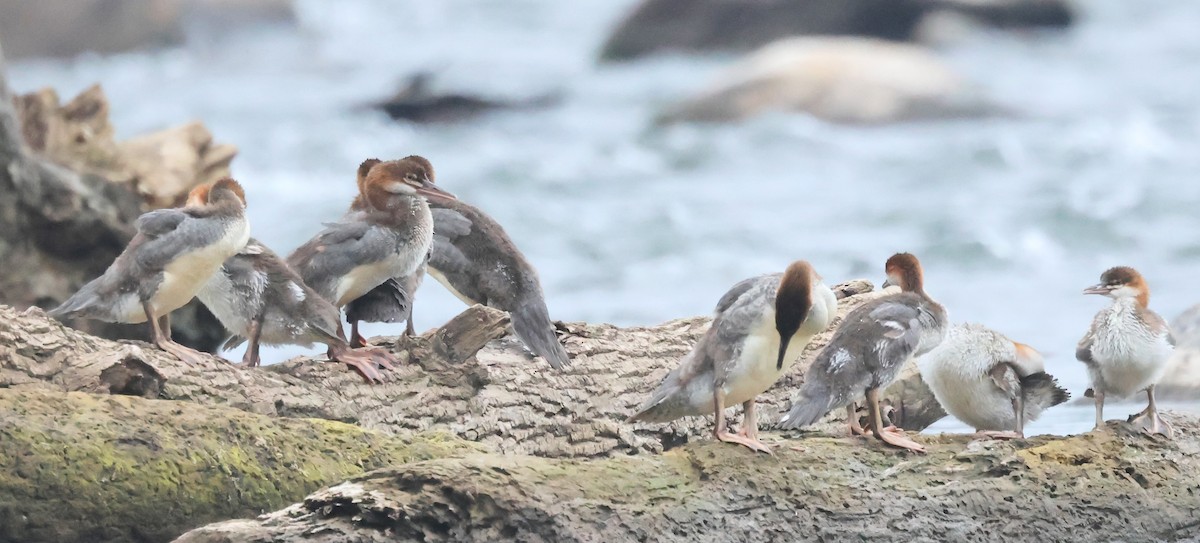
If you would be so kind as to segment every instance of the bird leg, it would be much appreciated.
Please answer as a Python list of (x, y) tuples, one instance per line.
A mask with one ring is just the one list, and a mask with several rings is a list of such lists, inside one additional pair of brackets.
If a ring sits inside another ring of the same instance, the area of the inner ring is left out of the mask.
[[(1143, 431), (1149, 434), (1159, 433), (1169, 437), (1173, 437), (1173, 429), (1170, 424), (1160, 418), (1157, 410), (1154, 392), (1155, 385), (1151, 385), (1146, 388), (1148, 403), (1147, 407), (1141, 412), (1135, 415), (1129, 416), (1128, 422), (1141, 424)], [(1148, 425), (1145, 419), (1148, 419)]]
[(378, 371), (375, 355), (368, 350), (362, 349), (351, 349), (348, 344), (331, 342), (328, 346), (327, 356), (331, 360), (345, 364), (358, 373), (369, 384), (379, 384), (385, 382), (384, 376)]
[(923, 446), (907, 438), (904, 431), (893, 426), (882, 427), (882, 418), (879, 403), (879, 392), (877, 388), (871, 388), (866, 391), (870, 431), (880, 440), (892, 446), (922, 453), (926, 452)]
[(239, 366), (246, 367), (258, 367), (260, 363), (260, 358), (259, 353), (260, 349), (261, 321), (254, 319), (249, 324), (249, 328), (247, 332), (247, 348), (244, 354), (242, 362)]
[(410, 337), (415, 336), (415, 328), (413, 322), (413, 310), (410, 304), (407, 317), (406, 322), (405, 336)]
[(761, 450), (769, 454), (773, 454), (768, 446), (762, 443), (758, 438), (758, 428), (755, 399), (753, 398), (743, 403), (744, 417), (742, 426), (737, 435), (758, 444)]
[[(151, 305), (148, 301), (143, 303), (143, 309), (152, 328), (154, 344), (164, 351), (173, 355), (186, 364), (193, 365), (201, 363), (206, 357), (203, 353), (177, 343), (170, 339), (169, 330), (169, 315), (163, 315), (160, 320), (155, 314)], [(164, 333), (164, 325), (168, 332)]]
[(986, 430), (976, 429), (976, 437), (982, 439), (992, 439), (999, 440), (1020, 439), (1024, 439), (1023, 425), (1024, 427), (1023, 398), (1019, 397), (1012, 399), (1011, 403), (1016, 420), (1017, 426), (1017, 431), (1008, 431)]
[(355, 320), (351, 322), (351, 333), (349, 341), (349, 345), (353, 348), (366, 347), (370, 346), (369, 342), (359, 333), (359, 321)]
[(846, 407), (847, 411), (847, 418), (849, 425), (851, 436), (863, 436), (867, 434), (860, 424), (856, 402), (852, 402)]
[(1104, 428), (1103, 410), (1104, 400), (1104, 393), (1094, 389), (1095, 409), (1095, 430), (1100, 430)]
[(771, 454), (770, 449), (756, 439), (748, 438), (741, 435), (729, 433), (726, 426), (726, 421), (724, 415), (724, 392), (719, 386), (714, 389), (715, 428), (713, 433), (715, 438), (720, 441), (740, 444), (752, 450)]

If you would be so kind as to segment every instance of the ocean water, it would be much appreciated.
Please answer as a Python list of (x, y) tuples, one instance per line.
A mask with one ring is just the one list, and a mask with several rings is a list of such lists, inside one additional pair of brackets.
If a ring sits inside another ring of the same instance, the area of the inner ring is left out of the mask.
[[(597, 65), (593, 60), (603, 38), (633, 0), (414, 1), (299, 1), (299, 24), (220, 36), (196, 31), (185, 47), (158, 51), (12, 63), (8, 75), (18, 92), (53, 85), (65, 98), (98, 81), (109, 95), (119, 138), (201, 118), (219, 140), (241, 148), (232, 171), (246, 186), (254, 235), (286, 254), (342, 213), (354, 192), (354, 169), (363, 158), (423, 154), (437, 166), (439, 184), (495, 216), (538, 269), (554, 318), (643, 325), (708, 312), (728, 286), (747, 276), (780, 270), (793, 259), (807, 258), (829, 282), (865, 277), (881, 283), (883, 261), (895, 251), (912, 251), (925, 263), (928, 291), (949, 308), (953, 320), (981, 322), (1043, 351), (1049, 371), (1079, 397), (1087, 380), (1073, 347), (1105, 300), (1080, 294), (1109, 265), (1132, 265), (1143, 271), (1154, 290), (1151, 306), (1169, 319), (1200, 300), (1196, 280), (1200, 266), (1200, 77), (1196, 76), (1200, 3), (1169, 0), (1081, 2), (1081, 24), (1065, 33), (976, 33), (938, 52), (998, 101), (1025, 113), (1019, 118), (916, 123), (879, 127), (839, 127), (799, 115), (777, 115), (737, 125), (651, 129), (650, 119), (659, 108), (701, 86), (735, 56), (665, 57), (623, 65)], [(393, 122), (361, 105), (391, 93), (407, 73), (432, 69), (438, 87), (516, 98), (559, 91), (562, 102), (542, 110), (499, 113), (461, 124), (420, 126)], [(417, 296), (417, 329), (435, 327), (463, 309), (461, 303), (430, 278)], [(1031, 429), (1060, 433), (1089, 428), (1091, 406), (1057, 409)], [(304, 351), (285, 347), (264, 352), (268, 364)], [(400, 326), (372, 325), (369, 334), (398, 334)]]

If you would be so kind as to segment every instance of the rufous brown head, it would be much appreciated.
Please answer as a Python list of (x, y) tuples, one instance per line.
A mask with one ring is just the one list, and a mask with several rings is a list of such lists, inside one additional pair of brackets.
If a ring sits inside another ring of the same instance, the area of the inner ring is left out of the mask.
[(798, 260), (789, 265), (780, 280), (775, 299), (775, 325), (780, 337), (780, 343), (777, 362), (777, 369), (781, 369), (785, 360), (788, 345), (807, 317), (813, 304), (812, 288), (820, 279), (810, 264), (803, 260)]
[(887, 277), (883, 285), (884, 288), (895, 285), (900, 287), (903, 292), (918, 292), (923, 291), (923, 270), (918, 258), (907, 252), (894, 254), (885, 262), (885, 273)]

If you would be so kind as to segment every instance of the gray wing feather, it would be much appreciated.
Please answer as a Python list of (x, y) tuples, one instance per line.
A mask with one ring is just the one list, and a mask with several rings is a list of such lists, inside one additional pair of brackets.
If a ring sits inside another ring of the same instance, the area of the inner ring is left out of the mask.
[(135, 227), (137, 231), (148, 237), (153, 238), (161, 236), (174, 230), (189, 217), (187, 214), (177, 209), (161, 209), (142, 214), (135, 222)]
[(431, 212), (434, 222), (434, 230), (436, 235), (440, 235), (450, 240), (465, 236), (469, 234), (473, 224), (471, 220), (454, 209), (445, 208), (431, 207)]

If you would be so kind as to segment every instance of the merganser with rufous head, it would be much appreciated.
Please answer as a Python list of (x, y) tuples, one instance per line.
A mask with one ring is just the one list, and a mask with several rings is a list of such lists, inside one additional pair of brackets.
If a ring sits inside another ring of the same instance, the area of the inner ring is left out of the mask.
[[(833, 322), (837, 312), (837, 298), (806, 261), (796, 261), (785, 272), (754, 277), (735, 284), (718, 302), (711, 326), (677, 369), (670, 372), (654, 394), (628, 421), (665, 422), (685, 416), (699, 416), (715, 412), (714, 437), (721, 441), (741, 444), (753, 450), (770, 453), (770, 449), (758, 439), (754, 399), (774, 384), (791, 366), (814, 336), (822, 332)], [(745, 416), (741, 430), (736, 435), (727, 431), (724, 410), (727, 405), (743, 404)]]
[(1082, 293), (1107, 296), (1113, 299), (1112, 304), (1097, 313), (1090, 328), (1077, 346), (1076, 358), (1085, 364), (1092, 384), (1091, 395), (1095, 398), (1096, 412), (1095, 429), (1103, 429), (1103, 403), (1108, 396), (1126, 397), (1142, 390), (1146, 390), (1148, 403), (1145, 410), (1130, 417), (1129, 422), (1140, 421), (1148, 432), (1171, 435), (1172, 431), (1168, 424), (1159, 418), (1154, 395), (1154, 387), (1166, 370), (1173, 348), (1173, 343), (1166, 320), (1148, 308), (1150, 289), (1142, 275), (1131, 267), (1119, 266), (1108, 269), (1101, 275), (1100, 283), (1086, 289)]
[(941, 344), (917, 360), (922, 377), (946, 412), (963, 422), (974, 427), (980, 436), (1003, 439), (1024, 437), (1024, 423), (1037, 419), (1046, 408), (1066, 402), (1071, 396), (1045, 370), (1042, 355), (1030, 346), (1014, 341), (995, 331), (976, 324), (952, 325)]
[(874, 299), (854, 309), (844, 318), (828, 344), (819, 354), (805, 375), (804, 383), (790, 410), (781, 421), (782, 428), (799, 428), (815, 423), (834, 408), (846, 407), (853, 432), (857, 423), (853, 401), (865, 395), (870, 433), (890, 445), (924, 453), (924, 447), (904, 436), (904, 431), (892, 426), (884, 427), (881, 416), (879, 392), (895, 380), (904, 364), (913, 357), (925, 354), (942, 342), (947, 326), (946, 310), (925, 292), (922, 267), (916, 257), (908, 253), (897, 253), (885, 262), (886, 286), (899, 285), (901, 292)]
[(433, 223), (426, 198), (453, 199), (452, 195), (433, 184), (427, 160), (419, 157), (407, 157), (400, 160), (381, 162), (370, 167), (361, 187), (359, 196), (364, 209), (352, 211), (336, 222), (327, 224), (325, 230), (288, 256), (288, 264), (301, 275), (305, 283), (337, 307), (344, 307), (390, 279), (412, 275), (427, 257), (432, 239)]
[[(362, 296), (348, 303), (345, 308), (347, 321), (351, 324), (350, 344), (354, 346), (367, 346), (369, 342), (359, 333), (359, 322), (406, 322), (405, 336), (415, 336), (414, 324), (412, 318), (415, 293), (422, 283), (427, 269), (427, 257), (420, 264), (416, 270), (406, 276), (391, 278)], [(378, 159), (371, 158), (361, 162), (357, 172), (357, 183), (361, 192), (371, 168), (382, 162)], [(350, 213), (369, 210), (369, 206), (363, 198), (357, 196), (350, 206)], [(431, 163), (421, 156), (408, 157), (424, 166), (431, 180), (437, 181)], [(436, 200), (426, 202), (432, 206)]]
[[(261, 344), (274, 345), (292, 344), (309, 347), (314, 343), (327, 344), (329, 359), (347, 364), (370, 382), (382, 382), (383, 378), (376, 368), (395, 361), (382, 349), (359, 350), (350, 348), (341, 331), (337, 308), (303, 283), (302, 279), (277, 254), (252, 237), (245, 247), (222, 265), (196, 294), (200, 300), (234, 336), (225, 343), (224, 349), (232, 349), (244, 342), (249, 342), (241, 365), (256, 368), (260, 363), (259, 348)], [(200, 186), (189, 194), (188, 205), (200, 205), (206, 203), (209, 197), (209, 186)]]
[(90, 282), (49, 314), (56, 318), (80, 317), (119, 323), (150, 323), (155, 345), (188, 363), (196, 363), (204, 359), (204, 354), (171, 341), (169, 313), (189, 302), (225, 261), (244, 247), (249, 239), (249, 225), (245, 215), (245, 192), (234, 179), (224, 178), (208, 187), (209, 197), (205, 203), (152, 211), (140, 216), (135, 223), (137, 232), (126, 248), (101, 277)]

